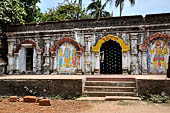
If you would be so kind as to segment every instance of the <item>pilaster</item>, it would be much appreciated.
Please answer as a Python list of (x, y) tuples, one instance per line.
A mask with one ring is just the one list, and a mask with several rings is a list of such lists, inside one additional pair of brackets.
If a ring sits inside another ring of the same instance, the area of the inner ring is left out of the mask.
[(79, 51), (77, 51), (78, 58), (77, 62), (78, 60), (78, 65), (77, 74), (80, 75), (82, 74), (82, 70), (81, 66), (82, 68), (81, 63), (81, 52)]
[(127, 52), (122, 52), (122, 68), (123, 74), (127, 75), (128, 73), (128, 65), (127, 56)]
[(15, 39), (11, 39), (15, 37), (12, 37), (7, 40), (8, 42), (8, 57), (7, 55), (8, 59), (8, 64), (7, 68), (8, 74), (13, 74), (14, 68), (14, 59), (13, 52)]
[(92, 41), (91, 43), (92, 39), (91, 41), (91, 35), (86, 35), (85, 38), (85, 46), (86, 44), (85, 49), (85, 55), (84, 53), (85, 61), (85, 74), (89, 74), (87, 75), (91, 74), (91, 65), (92, 67), (91, 62), (91, 53), (90, 48), (91, 50), (91, 45)]
[(37, 52), (37, 73), (35, 74), (42, 74), (41, 61), (42, 60), (41, 57), (41, 52)]
[(19, 74), (19, 53), (14, 53), (15, 61), (15, 74)]
[(52, 69), (52, 74), (55, 75), (57, 74), (57, 57), (55, 52), (52, 52), (52, 66), (53, 64)]
[(50, 48), (50, 37), (51, 36), (47, 35), (43, 37), (44, 41), (45, 48), (44, 49), (44, 54), (43, 54), (45, 61), (43, 66), (44, 68), (44, 74), (50, 74), (50, 70), (49, 72), (50, 68), (50, 50), (49, 52)]
[(142, 75), (144, 75), (148, 74), (147, 67), (147, 54), (145, 49), (143, 52), (142, 50)]
[(131, 65), (130, 63), (131, 67), (130, 70), (131, 68), (131, 74), (135, 75), (139, 74), (139, 70), (138, 59), (138, 51), (137, 47), (138, 43), (138, 34), (137, 33), (133, 33), (132, 35), (131, 33)]
[(94, 58), (95, 63), (94, 74), (96, 75), (100, 74), (100, 63), (99, 52), (95, 52), (95, 60)]

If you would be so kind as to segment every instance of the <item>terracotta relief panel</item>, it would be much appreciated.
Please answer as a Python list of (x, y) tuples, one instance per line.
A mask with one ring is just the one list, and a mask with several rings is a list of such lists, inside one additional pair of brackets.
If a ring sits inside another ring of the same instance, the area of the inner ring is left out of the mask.
[(77, 56), (76, 49), (72, 44), (68, 43), (63, 43), (58, 49), (56, 55), (57, 53), (57, 68), (59, 73), (72, 74), (76, 73), (77, 67), (77, 58), (78, 58)]
[(170, 45), (168, 41), (161, 39), (156, 39), (158, 40), (153, 40), (149, 43), (147, 55), (148, 69), (149, 73), (154, 74), (166, 74), (168, 65), (168, 63), (169, 49)]

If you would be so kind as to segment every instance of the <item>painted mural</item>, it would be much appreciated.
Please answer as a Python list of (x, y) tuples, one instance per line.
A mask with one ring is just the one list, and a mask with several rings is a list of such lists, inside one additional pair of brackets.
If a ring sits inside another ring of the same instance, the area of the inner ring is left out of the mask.
[(77, 67), (77, 58), (76, 49), (72, 44), (68, 43), (65, 43), (61, 45), (59, 49), (58, 48), (56, 55), (57, 53), (57, 69), (59, 73), (64, 73), (69, 74), (76, 73)]
[(154, 40), (149, 44), (148, 53), (148, 59), (147, 57), (148, 63), (148, 67), (149, 73), (154, 74), (166, 74), (168, 65), (169, 48), (170, 46), (169, 47), (169, 42), (165, 40), (159, 39), (158, 40)]

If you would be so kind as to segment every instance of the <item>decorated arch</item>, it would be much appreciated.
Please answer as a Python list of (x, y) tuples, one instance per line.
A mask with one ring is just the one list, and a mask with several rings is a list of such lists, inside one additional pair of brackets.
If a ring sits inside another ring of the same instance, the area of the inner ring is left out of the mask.
[(58, 72), (60, 73), (71, 74), (75, 74), (77, 71), (78, 67), (80, 64), (80, 54), (83, 50), (84, 52), (84, 48), (80, 47), (80, 46), (77, 42), (70, 38), (64, 37), (66, 38), (63, 38), (56, 42), (53, 48), (50, 49), (50, 52), (54, 54), (55, 52), (57, 60), (56, 62), (57, 66), (57, 68), (56, 66)]
[(19, 44), (14, 52), (15, 53), (19, 53), (20, 48), (21, 50), (22, 44), (23, 44), (31, 44), (33, 48), (35, 48), (37, 52), (43, 53), (42, 52), (44, 51), (41, 49), (40, 48), (36, 43), (35, 41), (31, 40), (25, 40), (21, 42), (21, 44)]
[(84, 48), (80, 47), (80, 45), (74, 40), (70, 38), (66, 37), (63, 38), (56, 42), (53, 48), (50, 48), (50, 52), (54, 52), (64, 43), (69, 43), (75, 46), (76, 50), (82, 52), (80, 51), (84, 51)]
[(153, 35), (148, 38), (145, 42), (143, 47), (146, 49), (147, 49), (147, 56), (148, 70), (150, 74), (166, 74), (168, 66), (168, 60), (170, 52), (170, 46), (169, 39), (170, 41), (170, 36), (169, 36), (165, 34), (157, 33)]
[(111, 40), (115, 41), (120, 44), (121, 48), (122, 48), (122, 52), (128, 52), (130, 50), (130, 46), (129, 45), (125, 45), (124, 41), (120, 38), (118, 36), (108, 35), (99, 40), (98, 41), (95, 47), (94, 45), (92, 48), (93, 53), (94, 52), (99, 52), (102, 45), (104, 43), (109, 40)]

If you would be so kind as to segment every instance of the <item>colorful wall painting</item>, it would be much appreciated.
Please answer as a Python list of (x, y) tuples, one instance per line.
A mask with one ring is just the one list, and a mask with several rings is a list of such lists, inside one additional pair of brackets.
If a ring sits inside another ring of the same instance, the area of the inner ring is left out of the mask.
[(77, 67), (77, 56), (76, 49), (72, 44), (68, 43), (63, 43), (57, 51), (57, 69), (59, 73), (72, 74), (76, 73)]
[(161, 39), (156, 39), (158, 40), (154, 40), (149, 44), (148, 49), (147, 58), (148, 62), (147, 60), (148, 64), (148, 69), (149, 73), (154, 74), (166, 74), (168, 65), (169, 48), (170, 46), (169, 47), (169, 42), (165, 40)]

